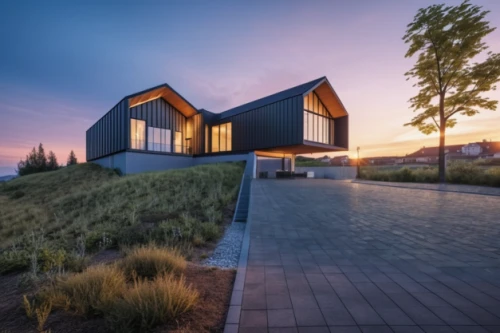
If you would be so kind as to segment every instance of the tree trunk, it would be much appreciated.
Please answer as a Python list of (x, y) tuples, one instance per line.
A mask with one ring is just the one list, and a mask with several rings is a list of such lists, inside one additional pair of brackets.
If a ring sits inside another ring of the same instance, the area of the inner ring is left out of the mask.
[(439, 162), (438, 166), (439, 172), (439, 183), (446, 183), (445, 168), (445, 126), (441, 125), (440, 131), (439, 146)]
[(445, 157), (445, 136), (446, 124), (446, 120), (444, 116), (444, 93), (440, 97), (440, 126), (439, 131), (440, 129), (439, 148), (439, 162), (438, 166), (439, 174), (439, 183), (446, 183), (445, 168), (446, 164)]

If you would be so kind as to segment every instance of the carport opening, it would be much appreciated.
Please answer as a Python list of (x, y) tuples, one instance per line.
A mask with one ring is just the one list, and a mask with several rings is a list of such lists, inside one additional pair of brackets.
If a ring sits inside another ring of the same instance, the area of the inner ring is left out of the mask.
[(291, 163), (291, 158), (281, 158), (269, 157), (257, 156), (257, 178), (277, 178), (280, 172), (292, 172)]

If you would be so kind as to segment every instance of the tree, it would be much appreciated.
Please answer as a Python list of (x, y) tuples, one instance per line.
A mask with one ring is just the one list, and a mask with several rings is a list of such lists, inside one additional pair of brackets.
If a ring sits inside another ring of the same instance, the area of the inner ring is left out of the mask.
[[(481, 96), (481, 93), (496, 89), (495, 85), (500, 79), (500, 55), (488, 51), (488, 46), (483, 42), (483, 38), (495, 30), (485, 18), (489, 11), (483, 11), (481, 7), (473, 5), (467, 0), (457, 6), (433, 5), (419, 10), (412, 23), (408, 25), (403, 41), (410, 46), (405, 57), (411, 57), (418, 53), (418, 58), (412, 69), (405, 74), (408, 80), (412, 78), (417, 80), (415, 86), (420, 89), (418, 94), (409, 100), (412, 110), (421, 112), (404, 126), (415, 126), (425, 134), (439, 131), (439, 182), (445, 182), (445, 139), (446, 129), (456, 126), (456, 115), (474, 116), (482, 109), (495, 111), (498, 101)], [(478, 55), (486, 59), (482, 62), (471, 62)]]
[(68, 166), (70, 165), (74, 165), (78, 163), (77, 160), (76, 156), (73, 150), (72, 149), (69, 155), (67, 160), (67, 164)]
[(18, 168), (17, 172), (19, 176), (22, 176), (35, 173), (53, 170), (57, 170), (60, 166), (58, 165), (56, 155), (51, 151), (49, 152), (48, 159), (45, 153), (42, 142), (40, 143), (37, 150), (34, 146), (30, 153), (26, 156), (25, 160), (21, 160), (18, 164)]
[(48, 157), (47, 161), (47, 165), (46, 169), (47, 171), (51, 171), (59, 169), (60, 167), (57, 161), (57, 159), (55, 153), (52, 151), (50, 151)]

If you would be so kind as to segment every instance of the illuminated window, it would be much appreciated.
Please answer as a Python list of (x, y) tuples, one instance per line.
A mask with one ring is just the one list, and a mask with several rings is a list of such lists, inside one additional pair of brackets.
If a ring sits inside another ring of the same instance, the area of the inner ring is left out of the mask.
[(131, 149), (136, 149), (145, 150), (146, 148), (146, 124), (145, 120), (131, 119), (130, 126), (130, 138), (131, 140), (130, 145)]
[(319, 97), (313, 92), (304, 97), (304, 139), (310, 141), (333, 145), (333, 142), (330, 142), (330, 136), (331, 126), (333, 126), (333, 119)]
[(220, 125), (212, 126), (212, 152), (216, 152), (231, 151), (232, 149), (232, 123), (226, 123)]
[(219, 152), (219, 126), (212, 126), (212, 152)]
[(177, 132), (176, 130), (175, 135), (174, 143), (175, 147), (175, 152), (178, 153), (182, 153), (183, 151), (182, 134), (182, 132)]
[(230, 123), (227, 123), (227, 151), (232, 151), (232, 123), (228, 122)]
[(167, 152), (171, 152), (171, 129), (166, 129), (160, 128), (148, 127), (148, 150), (152, 151)]
[(209, 147), (208, 149), (209, 145), (208, 138), (209, 138), (208, 127), (208, 125), (205, 125), (205, 153), (208, 153)]

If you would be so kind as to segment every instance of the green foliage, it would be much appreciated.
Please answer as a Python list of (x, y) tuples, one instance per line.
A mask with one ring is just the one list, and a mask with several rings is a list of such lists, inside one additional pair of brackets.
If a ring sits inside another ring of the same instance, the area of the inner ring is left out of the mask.
[(27, 269), (29, 265), (29, 257), (27, 251), (5, 251), (0, 254), (0, 274), (4, 274), (16, 271), (19, 271)]
[[(51, 172), (29, 175), (11, 180), (0, 187), (0, 273), (28, 267), (33, 254), (37, 257), (43, 247), (51, 250), (55, 256), (60, 249), (66, 252), (63, 268), (78, 267), (80, 271), (85, 265), (83, 256), (100, 250), (121, 245), (145, 244), (152, 242), (189, 250), (195, 237), (202, 242), (214, 240), (220, 236), (221, 225), (224, 220), (223, 211), (236, 200), (244, 165), (237, 163), (229, 163), (205, 165), (184, 169), (146, 173), (120, 177), (112, 170), (90, 163), (82, 163)], [(46, 236), (41, 245), (32, 246), (32, 234)], [(44, 261), (37, 258), (37, 272), (43, 269)], [(10, 246), (17, 246), (15, 252)]]
[(34, 146), (31, 152), (26, 156), (25, 160), (21, 160), (18, 164), (18, 169), (17, 171), (19, 176), (23, 176), (35, 173), (43, 172), (48, 171), (53, 171), (59, 169), (60, 167), (57, 162), (57, 159), (54, 153), (50, 150), (48, 157), (45, 155), (45, 151), (42, 143), (40, 143), (37, 151)]
[(139, 247), (132, 250), (120, 263), (120, 267), (128, 278), (133, 278), (135, 274), (139, 277), (151, 279), (159, 275), (170, 273), (174, 273), (178, 274), (183, 272), (186, 267), (186, 261), (177, 249), (166, 249), (153, 246), (148, 246), (146, 247)]
[[(447, 182), (456, 184), (479, 185), (493, 186), (500, 187), (500, 168), (496, 167), (484, 168), (476, 163), (461, 161), (452, 161), (447, 168)], [(404, 167), (397, 170), (392, 170), (370, 167), (366, 167), (361, 169), (361, 178), (368, 180), (399, 182), (437, 183), (439, 179), (437, 169), (433, 167), (417, 168), (412, 169)]]
[(78, 163), (76, 156), (73, 150), (72, 149), (68, 157), (67, 162), (67, 166), (74, 165)]
[(326, 167), (331, 165), (328, 163), (322, 162), (317, 160), (313, 160), (301, 161), (296, 160), (296, 166), (299, 167)]
[[(500, 53), (487, 52), (488, 48), (483, 39), (497, 28), (491, 28), (485, 18), (489, 11), (483, 11), (481, 7), (473, 5), (467, 0), (456, 6), (434, 5), (420, 9), (408, 27), (403, 39), (409, 46), (406, 57), (418, 56), (416, 63), (405, 75), (408, 79), (416, 79), (414, 86), (419, 89), (418, 94), (409, 100), (413, 112), (420, 112), (406, 125), (415, 127), (425, 134), (440, 132), (439, 178), (443, 183), (445, 179), (444, 160), (445, 133), (447, 127), (454, 127), (457, 122), (456, 116), (474, 116), (482, 109), (495, 111), (499, 101), (483, 97), (483, 93), (496, 89), (496, 84), (500, 79)], [(477, 55), (487, 58), (482, 62), (473, 62)]]
[(201, 235), (205, 241), (214, 241), (218, 239), (220, 237), (221, 233), (220, 226), (215, 223), (211, 222), (204, 222), (206, 223), (201, 223), (199, 226)]
[[(483, 11), (480, 6), (471, 5), (467, 0), (457, 6), (433, 5), (419, 10), (412, 23), (410, 23), (403, 39), (410, 46), (405, 57), (411, 57), (418, 53), (418, 60), (412, 69), (405, 74), (409, 78), (417, 79), (416, 85), (420, 90), (418, 94), (410, 99), (411, 107), (416, 111), (423, 111), (406, 125), (414, 126), (426, 134), (439, 130), (442, 124), (452, 128), (456, 122), (452, 117), (458, 113), (462, 115), (473, 116), (481, 109), (495, 110), (498, 102), (479, 95), (484, 92), (495, 89), (495, 83), (500, 80), (500, 54), (488, 53), (485, 61), (481, 63), (472, 63), (472, 59), (487, 50), (488, 46), (483, 42), (483, 38), (495, 30), (485, 18), (489, 11)], [(440, 106), (440, 99), (444, 102)]]
[(199, 293), (190, 286), (187, 286), (183, 278), (176, 280), (174, 277), (167, 275), (156, 277), (153, 281), (141, 280), (136, 280), (133, 287), (128, 289), (122, 297), (116, 300), (107, 316), (108, 321), (116, 332), (140, 332), (149, 331), (156, 326), (166, 323), (171, 322), (176, 319), (182, 314), (192, 309), (199, 297)]

